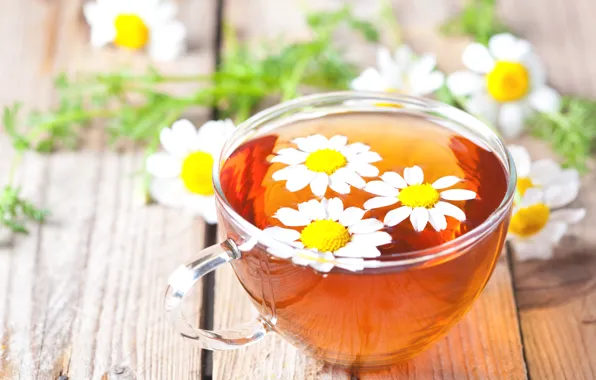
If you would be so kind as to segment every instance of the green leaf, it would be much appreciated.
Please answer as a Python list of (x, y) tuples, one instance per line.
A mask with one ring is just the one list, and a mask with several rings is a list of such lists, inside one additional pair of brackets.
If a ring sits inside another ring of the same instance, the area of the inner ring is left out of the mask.
[(19, 188), (15, 188), (7, 184), (0, 192), (0, 226), (4, 226), (15, 233), (28, 233), (25, 223), (30, 220), (39, 222), (43, 222), (48, 214), (48, 211), (37, 207), (30, 202), (21, 197)]
[(494, 35), (500, 33), (509, 32), (509, 30), (502, 22), (499, 17), (497, 12), (495, 0), (471, 0), (459, 14), (442, 25), (440, 31), (446, 35), (466, 35), (471, 37), (477, 42), (487, 45), (490, 38)]

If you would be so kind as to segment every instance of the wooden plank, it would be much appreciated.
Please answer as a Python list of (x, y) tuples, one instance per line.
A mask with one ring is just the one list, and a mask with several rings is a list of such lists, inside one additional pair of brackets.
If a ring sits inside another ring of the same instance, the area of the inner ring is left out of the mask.
[[(588, 211), (587, 217), (580, 223), (572, 227), (555, 252), (554, 258), (547, 261), (515, 262), (514, 271), (517, 297), (529, 373), (533, 379), (596, 379), (596, 351), (593, 345), (596, 340), (596, 259), (593, 253), (596, 238), (592, 232), (596, 219), (596, 200), (591, 191), (596, 185), (593, 159), (589, 166), (592, 170), (583, 177), (580, 196), (572, 207), (585, 207)], [(596, 68), (591, 63), (596, 56), (591, 41), (596, 29), (593, 22), (593, 16), (596, 12), (596, 3), (590, 0), (578, 0), (570, 3), (563, 0), (550, 0), (547, 5), (543, 0), (530, 0), (523, 2), (512, 0), (502, 0), (499, 5), (507, 23), (519, 34), (529, 39), (545, 63), (549, 78), (553, 86), (564, 93), (596, 97)], [(527, 137), (523, 142), (529, 149), (534, 159), (554, 157), (549, 147)]]
[[(190, 261), (204, 244), (204, 224), (180, 212), (157, 207), (141, 207), (135, 195), (139, 180), (133, 175), (142, 165), (142, 155), (134, 153), (121, 154), (88, 151), (81, 153), (58, 153), (52, 156), (26, 155), (20, 172), (25, 194), (52, 210), (50, 221), (41, 228), (33, 228), (31, 236), (17, 238), (13, 244), (0, 244), (0, 378), (53, 379), (61, 375), (74, 379), (197, 378), (201, 373), (200, 350), (182, 339), (164, 319), (163, 300), (167, 277), (178, 265)], [(8, 104), (18, 99), (30, 106), (47, 107), (51, 102), (51, 78), (56, 71), (66, 69), (72, 71), (109, 70), (124, 64), (142, 71), (150, 61), (141, 55), (118, 53), (114, 51), (92, 51), (86, 42), (88, 33), (81, 14), (81, 2), (42, 2), (31, 0), (12, 0), (5, 3), (0, 18), (2, 47), (0, 54), (1, 104)], [(215, 0), (187, 0), (180, 3), (182, 16), (189, 27), (191, 52), (177, 62), (158, 65), (161, 69), (171, 72), (209, 72), (214, 66)], [(0, 135), (0, 177), (4, 177), (13, 154), (5, 136)], [(199, 286), (187, 313), (199, 324), (202, 292)], [(207, 117), (208, 110), (192, 115), (199, 122)]]
[[(451, 332), (446, 338), (414, 360), (386, 371), (357, 375), (361, 379), (379, 380), (384, 379), (480, 379), (495, 378), (522, 379), (526, 377), (510, 275), (506, 259), (502, 256), (487, 287), (468, 315)], [(322, 379), (345, 380), (352, 378), (352, 374), (337, 368), (332, 368), (305, 356), (278, 336), (267, 336), (264, 341), (242, 350), (214, 353), (214, 379), (244, 379), (265, 378), (288, 379)], [(439, 22), (455, 11), (452, 3), (435, 0), (412, 2), (403, 0), (394, 2), (394, 9), (404, 27), (404, 37), (418, 52), (439, 51), (439, 65), (451, 70), (461, 66), (459, 54), (465, 43), (461, 39), (447, 40), (438, 36), (434, 30)], [(253, 40), (269, 37), (274, 33), (281, 33), (287, 38), (304, 38), (307, 34), (302, 20), (303, 2), (265, 0), (253, 1), (248, 4), (239, 0), (226, 1), (225, 18), (230, 24), (239, 27), (242, 37)], [(216, 327), (229, 327), (251, 317), (250, 302), (230, 269), (217, 271), (215, 317)], [(353, 43), (348, 53), (364, 66), (374, 64), (374, 48)], [(359, 15), (375, 15), (376, 9), (369, 1), (351, 1)], [(311, 8), (324, 9), (339, 6), (339, 2), (309, 2)]]

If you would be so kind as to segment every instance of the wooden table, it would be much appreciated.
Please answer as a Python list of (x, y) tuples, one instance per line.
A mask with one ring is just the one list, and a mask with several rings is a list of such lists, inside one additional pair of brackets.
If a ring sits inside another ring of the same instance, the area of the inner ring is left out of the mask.
[[(0, 247), (0, 379), (223, 379), (487, 379), (596, 379), (596, 236), (590, 229), (596, 222), (596, 198), (590, 194), (596, 186), (595, 173), (586, 174), (579, 204), (589, 209), (587, 219), (573, 228), (551, 261), (520, 263), (511, 252), (504, 253), (488, 286), (467, 317), (442, 341), (413, 361), (379, 374), (351, 374), (311, 360), (274, 335), (257, 344), (242, 350), (206, 355), (179, 337), (164, 319), (162, 304), (167, 275), (181, 263), (188, 261), (214, 236), (204, 224), (173, 210), (136, 205), (134, 195), (135, 181), (131, 174), (143, 164), (139, 153), (114, 153), (105, 149), (101, 132), (85, 137), (82, 151), (57, 153), (50, 156), (27, 154), (21, 172), (25, 193), (53, 211), (50, 221), (26, 237), (18, 237)], [(59, 71), (104, 70), (125, 63), (140, 70), (147, 66), (146, 58), (109, 51), (92, 52), (87, 45), (88, 31), (81, 13), (82, 1), (3, 0), (0, 10), (0, 104), (5, 105), (19, 99), (29, 106), (48, 107), (54, 101), (50, 78)], [(514, 31), (530, 40), (546, 63), (552, 84), (564, 92), (596, 96), (596, 64), (594, 44), (596, 4), (593, 0), (500, 0), (498, 5), (506, 22)], [(191, 51), (178, 62), (159, 66), (167, 72), (208, 72), (214, 68), (217, 51), (216, 33), (223, 21), (237, 27), (242, 38), (253, 40), (282, 32), (289, 39), (306, 37), (301, 13), (306, 3), (313, 9), (333, 8), (343, 3), (337, 0), (316, 1), (270, 0), (182, 0), (181, 16), (189, 28)], [(406, 40), (419, 52), (434, 51), (443, 70), (450, 71), (460, 67), (459, 55), (466, 40), (438, 37), (435, 27), (460, 7), (456, 0), (394, 0), (394, 10), (404, 29)], [(208, 323), (213, 316), (215, 327), (229, 326), (249, 316), (248, 300), (230, 270), (217, 272), (214, 295), (208, 288), (203, 299), (197, 294), (196, 322)], [(374, 47), (353, 44), (350, 54), (364, 65), (374, 63)], [(0, 178), (6, 175), (12, 154), (6, 136), (0, 136)], [(374, 16), (378, 10), (371, 0), (349, 0), (362, 16)], [(547, 155), (548, 149), (536, 141), (525, 139), (537, 158)], [(198, 124), (209, 117), (210, 109), (192, 117)]]

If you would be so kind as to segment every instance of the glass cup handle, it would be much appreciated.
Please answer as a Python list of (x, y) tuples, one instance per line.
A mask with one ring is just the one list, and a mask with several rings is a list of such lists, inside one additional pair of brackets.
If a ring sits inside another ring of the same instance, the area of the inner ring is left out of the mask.
[(227, 350), (243, 347), (258, 341), (263, 338), (270, 329), (265, 322), (258, 319), (245, 323), (231, 330), (219, 331), (211, 331), (192, 326), (184, 317), (182, 307), (187, 294), (201, 277), (223, 265), (240, 258), (241, 254), (234, 242), (228, 239), (222, 243), (207, 248), (201, 251), (198, 259), (186, 265), (181, 266), (170, 275), (168, 281), (169, 286), (166, 292), (165, 301), (165, 308), (168, 319), (173, 323), (176, 330), (184, 337), (196, 341), (202, 348), (210, 350)]

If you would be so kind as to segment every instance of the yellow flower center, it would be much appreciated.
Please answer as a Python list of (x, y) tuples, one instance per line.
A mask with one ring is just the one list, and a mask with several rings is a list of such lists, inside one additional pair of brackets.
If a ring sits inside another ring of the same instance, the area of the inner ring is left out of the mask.
[(529, 188), (537, 187), (532, 181), (529, 177), (522, 177), (518, 178), (517, 186), (517, 190), (521, 196), (523, 196)]
[(528, 71), (522, 64), (516, 62), (498, 61), (492, 71), (486, 76), (488, 91), (493, 98), (500, 102), (507, 102), (519, 100), (527, 94), (530, 86), (530, 79)]
[(120, 14), (115, 18), (116, 37), (114, 41), (114, 44), (121, 47), (131, 49), (139, 49), (145, 47), (149, 39), (149, 29), (142, 19), (138, 16), (134, 14)]
[(550, 213), (550, 209), (543, 203), (533, 205), (519, 209), (512, 217), (509, 228), (510, 233), (526, 238), (534, 235), (543, 229), (546, 225), (549, 219)]
[(407, 187), (400, 191), (398, 198), (403, 205), (414, 208), (419, 207), (432, 208), (440, 199), (440, 195), (438, 191), (432, 187), (432, 185), (425, 183), (426, 184), (412, 185)]
[(305, 162), (306, 167), (312, 171), (317, 172), (325, 173), (329, 175), (333, 174), (338, 169), (343, 167), (347, 164), (347, 160), (345, 156), (337, 150), (329, 149), (323, 149), (310, 153)]
[(329, 220), (316, 220), (304, 228), (301, 234), (300, 239), (306, 248), (315, 249), (321, 252), (334, 252), (343, 247), (350, 242), (351, 238), (348, 229), (338, 222)]
[(185, 159), (182, 165), (181, 178), (184, 184), (189, 191), (196, 194), (205, 195), (205, 196), (214, 194), (214, 191), (211, 178), (211, 174), (214, 162), (213, 157), (207, 153), (199, 151), (189, 154)]

